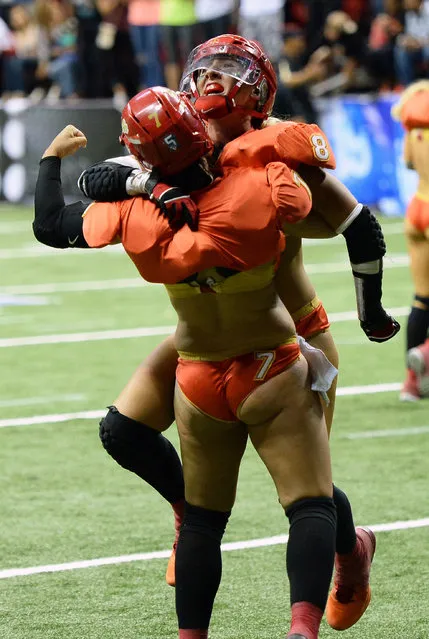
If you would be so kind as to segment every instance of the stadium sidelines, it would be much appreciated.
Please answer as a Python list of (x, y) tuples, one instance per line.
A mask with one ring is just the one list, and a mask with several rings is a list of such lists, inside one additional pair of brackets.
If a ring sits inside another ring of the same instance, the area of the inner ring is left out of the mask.
[[(168, 558), (171, 554), (171, 549), (167, 550), (116, 556), (117, 557), (108, 557), (57, 564), (52, 564), (22, 568), (13, 568), (0, 570), (0, 579), (5, 579), (23, 576), (28, 576), (45, 573), (51, 573), (111, 565)], [(223, 552), (242, 550), (272, 546), (286, 543), (288, 539), (288, 535), (279, 535), (277, 536), (234, 542), (229, 542), (222, 544), (221, 548)], [(420, 519), (377, 524), (368, 526), (375, 532), (387, 532), (420, 528), (429, 526), (429, 518)]]

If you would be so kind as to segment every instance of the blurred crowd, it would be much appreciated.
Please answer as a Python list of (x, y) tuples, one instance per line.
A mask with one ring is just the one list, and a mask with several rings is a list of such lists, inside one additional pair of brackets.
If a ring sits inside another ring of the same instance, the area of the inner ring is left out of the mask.
[(101, 98), (111, 98), (120, 109), (127, 99), (146, 86), (164, 85), (177, 90), (184, 62), (191, 49), (199, 43), (220, 33), (236, 33), (260, 41), (277, 68), (280, 83), (275, 112), (317, 122), (314, 106), (314, 97), (347, 92), (400, 91), (412, 81), (429, 75), (429, 0), (272, 0), (0, 0), (0, 94), (3, 101), (15, 96), (28, 96), (33, 102)]

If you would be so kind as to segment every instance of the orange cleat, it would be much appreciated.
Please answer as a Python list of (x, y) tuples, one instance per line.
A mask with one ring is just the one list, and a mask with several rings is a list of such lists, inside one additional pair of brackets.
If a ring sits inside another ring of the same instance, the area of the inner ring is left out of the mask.
[(417, 379), (417, 386), (420, 397), (429, 397), (429, 340), (427, 339), (424, 343), (417, 347), (410, 349), (407, 354), (407, 363), (409, 368), (415, 375)]
[(183, 523), (185, 500), (182, 500), (173, 504), (172, 504), (175, 520), (175, 539), (173, 545), (172, 552), (168, 562), (165, 579), (167, 584), (175, 588), (175, 565), (177, 544), (179, 537), (181, 524)]
[(405, 381), (401, 389), (399, 397), (400, 401), (405, 402), (415, 402), (421, 399), (418, 383), (417, 376), (415, 372), (409, 367), (407, 371), (407, 376)]
[(354, 551), (347, 555), (336, 555), (335, 562), (335, 569), (334, 586), (330, 593), (327, 604), (326, 613), (327, 622), (334, 630), (346, 630), (355, 624), (365, 612), (371, 600), (371, 590), (369, 584), (369, 574), (376, 546), (375, 534), (368, 528), (357, 527), (356, 531), (357, 541)]

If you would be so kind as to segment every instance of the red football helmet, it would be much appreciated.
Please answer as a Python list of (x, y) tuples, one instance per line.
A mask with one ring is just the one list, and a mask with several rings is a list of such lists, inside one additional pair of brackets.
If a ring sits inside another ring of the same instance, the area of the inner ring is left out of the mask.
[[(261, 47), (256, 41), (249, 40), (238, 35), (224, 34), (206, 41), (192, 50), (187, 60), (181, 82), (180, 89), (193, 95), (197, 111), (206, 119), (223, 117), (235, 109), (240, 109), (254, 117), (265, 119), (271, 113), (277, 89), (277, 78), (273, 66)], [(235, 78), (237, 82), (227, 95), (214, 94), (200, 97), (197, 87), (198, 72), (210, 69)], [(237, 107), (234, 98), (243, 84), (254, 86), (254, 95), (259, 98), (254, 110)]]
[(204, 124), (194, 106), (186, 96), (163, 87), (154, 87), (142, 91), (131, 99), (122, 111), (122, 133), (119, 141), (126, 146), (131, 153), (146, 165), (157, 168), (165, 175), (175, 174), (186, 168), (208, 153), (212, 151), (213, 145), (209, 137)]

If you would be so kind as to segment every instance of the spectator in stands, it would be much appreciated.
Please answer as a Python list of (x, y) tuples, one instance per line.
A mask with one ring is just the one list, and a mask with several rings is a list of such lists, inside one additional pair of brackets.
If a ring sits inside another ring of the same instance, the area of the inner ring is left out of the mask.
[(402, 5), (401, 0), (384, 0), (384, 11), (379, 13), (372, 22), (368, 42), (368, 66), (371, 68), (372, 74), (377, 80), (378, 84), (390, 89), (396, 84), (396, 80), (394, 72), (394, 48), (397, 37), (402, 31)]
[(161, 60), (160, 0), (129, 0), (128, 7), (128, 21), (130, 34), (136, 60), (139, 70), (139, 89), (155, 86), (163, 86), (165, 83), (163, 66)]
[(236, 0), (195, 0), (195, 11), (197, 22), (195, 44), (202, 42), (222, 34), (229, 33), (235, 33), (235, 10)]
[(52, 100), (75, 96), (77, 87), (76, 78), (77, 56), (76, 52), (77, 36), (77, 22), (74, 16), (74, 7), (66, 0), (36, 0), (35, 8), (37, 21), (40, 27), (39, 36), (39, 62), (36, 71), (36, 75), (40, 80), (49, 79), (52, 83), (47, 96)]
[(342, 9), (342, 0), (304, 0), (304, 2), (307, 12), (306, 36), (308, 44), (311, 44), (312, 49), (316, 48), (316, 44), (320, 41), (321, 30), (329, 13)]
[(161, 0), (161, 14), (160, 18), (162, 43), (165, 57), (165, 61), (164, 72), (167, 85), (170, 89), (177, 90), (179, 85), (183, 67), (188, 55), (195, 45), (195, 28), (197, 21), (196, 17), (194, 0)]
[(6, 22), (0, 16), (0, 78), (1, 80), (0, 85), (0, 89), (4, 98), (3, 92), (5, 91), (5, 79), (3, 79), (4, 72), (4, 68), (5, 61), (8, 56), (13, 56), (15, 53), (15, 43), (13, 35)]
[(138, 75), (138, 69), (134, 59), (134, 53), (129, 36), (127, 16), (128, 9), (126, 0), (96, 0), (96, 7), (102, 18), (96, 40), (99, 58), (99, 64), (102, 71), (99, 75), (99, 85), (98, 96), (103, 97), (113, 97), (114, 103), (117, 108), (122, 110), (129, 99), (137, 93), (138, 89), (137, 79)]
[(274, 109), (276, 114), (291, 117), (295, 120), (302, 120), (306, 122), (317, 122), (317, 115), (309, 91), (310, 85), (326, 77), (327, 72), (327, 66), (321, 58), (317, 59), (318, 54), (314, 54), (308, 58), (306, 41), (304, 32), (299, 26), (292, 24), (285, 25), (283, 52), (279, 65), (279, 84)]
[(400, 85), (406, 86), (412, 82), (421, 75), (427, 74), (427, 66), (429, 62), (429, 4), (423, 0), (404, 0), (405, 16), (405, 20), (404, 33), (397, 38), (396, 45), (394, 51), (395, 70)]
[(29, 5), (17, 4), (11, 7), (9, 14), (9, 21), (14, 41), (15, 50), (13, 55), (8, 55), (4, 61), (5, 91), (10, 91), (12, 95), (27, 95), (35, 88), (36, 82), (35, 72), (37, 67), (38, 35), (38, 31), (37, 26), (32, 16)]
[(96, 39), (101, 19), (95, 5), (95, 0), (72, 0), (75, 10), (75, 15), (77, 22), (77, 42), (76, 46), (77, 60), (76, 68), (77, 70), (77, 91), (80, 97), (85, 98), (93, 98), (97, 97), (98, 80), (100, 73), (98, 51), (96, 45)]
[(317, 51), (316, 59), (320, 57), (329, 68), (329, 77), (313, 88), (313, 95), (319, 95), (334, 91), (364, 90), (371, 87), (371, 80), (365, 67), (366, 59), (366, 43), (365, 38), (358, 28), (357, 24), (344, 11), (333, 11), (327, 17), (320, 46)]
[(238, 33), (245, 38), (258, 41), (270, 59), (276, 71), (278, 71), (278, 66), (283, 48), (283, 40), (282, 36), (284, 19), (284, 0), (240, 0), (238, 16)]

